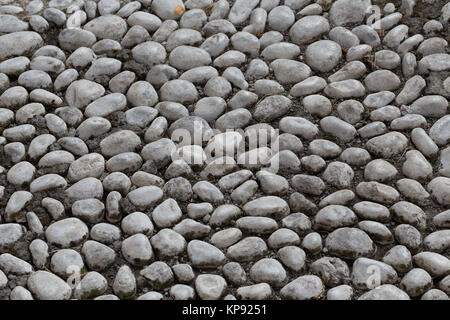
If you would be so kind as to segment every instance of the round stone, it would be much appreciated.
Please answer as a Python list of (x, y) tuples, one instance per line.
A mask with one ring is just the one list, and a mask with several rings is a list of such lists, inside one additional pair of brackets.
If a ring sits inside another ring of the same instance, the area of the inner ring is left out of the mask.
[(287, 276), (286, 272), (280, 262), (274, 259), (264, 258), (255, 263), (250, 270), (250, 276), (255, 282), (260, 283), (267, 283), (275, 287), (280, 287), (283, 283)]
[(68, 284), (63, 280), (57, 276), (49, 272), (45, 271), (38, 271), (32, 274), (31, 274), (27, 281), (27, 286), (30, 291), (40, 300), (69, 300), (72, 294), (72, 290)]
[(208, 274), (201, 274), (196, 278), (195, 283), (195, 288), (197, 293), (202, 300), (217, 300), (221, 298), (225, 292), (227, 285), (225, 279), (218, 275)]

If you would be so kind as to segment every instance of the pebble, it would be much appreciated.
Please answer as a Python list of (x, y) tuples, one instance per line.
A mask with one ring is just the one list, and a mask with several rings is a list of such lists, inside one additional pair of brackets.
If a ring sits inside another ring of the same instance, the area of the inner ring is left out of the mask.
[(64, 282), (61, 278), (49, 272), (45, 271), (38, 271), (29, 276), (27, 283), (27, 287), (36, 298), (40, 300), (69, 300), (72, 294), (72, 290), (68, 284)]
[(348, 285), (341, 285), (328, 290), (327, 295), (327, 300), (351, 300), (353, 296), (354, 292), (352, 287)]
[(315, 215), (314, 224), (316, 229), (328, 230), (329, 231), (336, 229), (340, 227), (349, 226), (353, 225), (356, 222), (357, 218), (353, 211), (344, 206), (336, 205), (330, 205), (325, 207), (318, 211), (316, 217)]
[(432, 252), (427, 251), (423, 251), (413, 256), (413, 260), (416, 265), (421, 268), (428, 272), (432, 277), (439, 277), (444, 275), (448, 272), (450, 264), (450, 260), (444, 256), (440, 254)]
[(0, 40), (4, 45), (0, 51), (0, 59), (3, 60), (10, 57), (19, 56), (23, 56), (31, 53), (35, 50), (42, 46), (43, 42), (42, 38), (38, 33), (30, 31), (19, 31), (10, 33), (0, 36)]
[(409, 296), (402, 290), (391, 284), (384, 284), (373, 289), (365, 293), (358, 298), (358, 300), (410, 300)]
[(387, 251), (382, 260), (393, 267), (399, 272), (406, 272), (412, 268), (412, 257), (410, 251), (405, 246), (401, 245), (397, 245), (393, 247), (388, 251)]
[(0, 225), (1, 234), (0, 243), (1, 252), (3, 253), (8, 251), (12, 246), (24, 236), (24, 231), (20, 225), (18, 224), (4, 224)]
[(397, 89), (400, 85), (400, 79), (392, 72), (388, 70), (378, 70), (369, 74), (364, 80), (364, 82), (369, 91), (373, 92), (386, 91), (391, 91)]
[(344, 227), (335, 230), (328, 235), (325, 241), (325, 245), (329, 252), (338, 256), (342, 258), (349, 259), (355, 259), (361, 256), (371, 256), (374, 252), (376, 247), (368, 235), (363, 231), (359, 229), (355, 228)]
[(173, 273), (171, 269), (168, 265), (160, 261), (158, 261), (153, 263), (141, 270), (140, 274), (156, 289), (163, 288), (173, 282)]
[(63, 249), (57, 251), (52, 257), (50, 262), (50, 266), (53, 272), (54, 272), (63, 278), (66, 279), (73, 273), (75, 269), (80, 270), (80, 271), (84, 269), (84, 264), (83, 260), (81, 256), (77, 251), (70, 249)]
[(254, 264), (250, 270), (250, 276), (255, 282), (260, 283), (267, 283), (272, 286), (277, 287), (281, 287), (286, 278), (286, 273), (281, 263), (274, 259), (267, 258), (263, 258)]
[(97, 296), (101, 295), (106, 292), (107, 286), (107, 280), (99, 273), (93, 271), (86, 274), (75, 289), (74, 292), (74, 296), (78, 299), (87, 299), (94, 298)]
[(267, 250), (267, 246), (265, 242), (261, 238), (257, 237), (247, 237), (227, 249), (227, 256), (235, 260), (240, 262), (251, 261), (255, 259), (262, 258)]
[(334, 2), (330, 9), (330, 19), (333, 24), (338, 25), (343, 25), (349, 23), (359, 23), (363, 21), (365, 14), (367, 10), (370, 5), (370, 1), (360, 1), (354, 2), (350, 0), (339, 0)]
[(170, 257), (175, 256), (181, 253), (185, 250), (186, 245), (186, 241), (183, 236), (176, 232), (170, 229), (163, 229), (160, 231), (151, 238), (151, 243), (157, 255), (163, 257)]
[(448, 230), (440, 230), (432, 233), (428, 235), (428, 236), (424, 238), (424, 243), (425, 247), (431, 251), (437, 252), (441, 252), (445, 250), (449, 247), (449, 234)]
[(450, 179), (446, 177), (438, 177), (434, 179), (428, 184), (427, 188), (430, 193), (436, 200), (439, 204), (444, 205), (448, 204), (450, 201)]
[(10, 300), (34, 300), (32, 294), (28, 290), (21, 286), (16, 286), (12, 291), (11, 289)]
[(312, 42), (323, 34), (329, 32), (330, 28), (328, 20), (321, 16), (313, 15), (301, 18), (290, 28), (289, 34), (293, 42), (297, 44), (303, 44)]
[(91, 32), (99, 39), (110, 39), (118, 41), (123, 37), (126, 32), (127, 28), (127, 22), (118, 16), (114, 15), (107, 15), (105, 16), (101, 16), (94, 19), (84, 25), (84, 29)]
[(252, 285), (248, 286), (240, 287), (237, 289), (237, 295), (240, 299), (245, 300), (269, 300), (272, 295), (272, 290), (269, 284), (265, 283), (261, 283), (259, 284)]
[(153, 257), (153, 251), (150, 242), (146, 236), (142, 234), (135, 234), (125, 239), (122, 243), (121, 247), (121, 251), (125, 259), (130, 263), (137, 266), (142, 266), (147, 264)]
[(92, 177), (88, 177), (81, 180), (74, 184), (65, 191), (68, 197), (74, 200), (79, 200), (91, 198), (102, 198), (103, 194), (103, 187), (101, 181), (97, 179)]
[(73, 218), (67, 218), (56, 222), (52, 224), (46, 229), (45, 234), (47, 240), (51, 243), (58, 246), (66, 248), (71, 247), (77, 246), (87, 239), (89, 232), (87, 227), (82, 221), (77, 218), (71, 217)]
[(230, 10), (228, 17), (229, 21), (234, 24), (239, 24), (244, 22), (249, 16), (252, 10), (258, 5), (259, 1), (260, 0), (251, 0), (247, 1), (241, 0), (237, 0), (233, 5)]
[(431, 289), (421, 296), (421, 300), (449, 300), (449, 299), (448, 295), (444, 292), (438, 289)]
[(197, 293), (202, 300), (216, 300), (220, 299), (223, 295), (227, 287), (227, 284), (224, 278), (218, 275), (210, 274), (201, 274), (196, 278), (195, 283), (195, 288)]
[(401, 288), (407, 292), (409, 296), (414, 297), (420, 296), (427, 291), (432, 288), (432, 279), (430, 275), (424, 270), (419, 268), (416, 268), (409, 271), (403, 278), (400, 283)]
[(313, 273), (321, 277), (324, 281), (326, 285), (332, 286), (336, 286), (350, 278), (350, 272), (346, 262), (338, 258), (325, 257), (317, 260), (312, 263), (311, 268)]
[(329, 40), (321, 40), (315, 42), (307, 47), (305, 54), (306, 61), (309, 66), (313, 69), (317, 71), (324, 72), (328, 72), (334, 69), (337, 65), (340, 59), (341, 59), (342, 53), (340, 45), (333, 41)]
[[(367, 289), (372, 289), (380, 285), (388, 284), (392, 284), (396, 282), (398, 278), (397, 273), (394, 268), (389, 265), (385, 263), (370, 259), (361, 257), (356, 260), (353, 265), (351, 279), (352, 277), (352, 283), (357, 287)], [(372, 270), (376, 270), (378, 278), (375, 280), (371, 279), (371, 275), (375, 272)]]
[(290, 282), (282, 288), (280, 292), (283, 298), (291, 300), (312, 300), (319, 299), (323, 295), (324, 291), (324, 286), (320, 278), (316, 276), (312, 275), (304, 275), (306, 276), (301, 276)]

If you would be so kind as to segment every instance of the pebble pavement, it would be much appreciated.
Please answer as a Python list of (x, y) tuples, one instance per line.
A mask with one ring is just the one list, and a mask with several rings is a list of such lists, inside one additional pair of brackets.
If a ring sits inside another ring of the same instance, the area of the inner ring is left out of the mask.
[(450, 3), (442, 0), (404, 1), (358, 0), (99, 0), (0, 0), (0, 300), (58, 299), (139, 300), (233, 299), (424, 300), (450, 300), (450, 71), (449, 38)]

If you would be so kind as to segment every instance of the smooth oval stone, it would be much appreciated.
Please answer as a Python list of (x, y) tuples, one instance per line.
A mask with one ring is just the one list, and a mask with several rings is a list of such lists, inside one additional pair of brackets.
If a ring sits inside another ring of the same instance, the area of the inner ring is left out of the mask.
[(301, 276), (290, 282), (285, 286), (281, 289), (280, 293), (284, 299), (293, 300), (312, 300), (319, 299), (322, 295), (324, 291), (324, 286), (320, 278), (314, 275), (304, 275), (306, 276)]
[(0, 41), (3, 45), (0, 49), (0, 61), (10, 57), (19, 56), (24, 56), (28, 55), (38, 48), (43, 45), (43, 40), (39, 34), (35, 32), (29, 31), (21, 31), (10, 33), (0, 36)]
[(70, 286), (63, 280), (57, 276), (49, 272), (45, 271), (38, 271), (29, 276), (27, 282), (27, 286), (34, 295), (40, 300), (69, 300), (72, 294), (72, 290)]
[(84, 29), (93, 33), (99, 39), (110, 39), (118, 41), (123, 37), (127, 30), (127, 23), (121, 17), (113, 15), (107, 15), (98, 17), (90, 21), (84, 25)]
[(384, 284), (373, 289), (365, 293), (358, 298), (358, 300), (410, 300), (408, 294), (402, 290), (391, 284)]
[(342, 55), (342, 51), (340, 45), (333, 41), (329, 40), (321, 40), (313, 43), (308, 46), (305, 53), (306, 60), (308, 64), (312, 69), (323, 72), (327, 72), (330, 71), (336, 67)]
[(197, 67), (208, 65), (212, 62), (211, 57), (208, 52), (202, 49), (190, 46), (179, 46), (172, 51), (169, 56), (169, 61), (172, 66), (180, 70), (188, 70)]
[(77, 218), (66, 218), (66, 219), (55, 222), (48, 227), (45, 233), (46, 239), (51, 243), (60, 247), (66, 248), (79, 246), (78, 245), (88, 238), (89, 232), (87, 227), (82, 221)]

